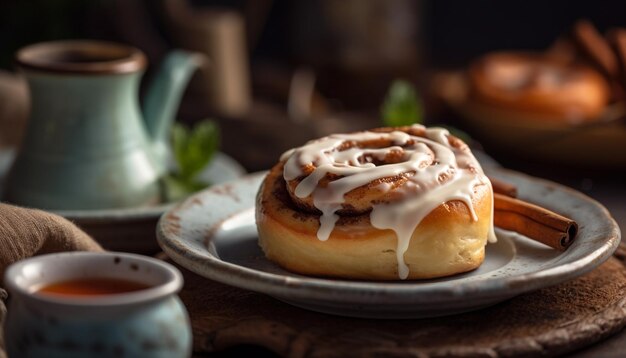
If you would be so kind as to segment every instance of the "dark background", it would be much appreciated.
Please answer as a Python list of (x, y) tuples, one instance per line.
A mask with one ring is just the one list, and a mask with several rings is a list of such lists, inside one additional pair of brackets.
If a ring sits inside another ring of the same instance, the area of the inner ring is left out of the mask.
[[(478, 0), (474, 1), (452, 0), (416, 1), (416, 16), (420, 22), (420, 39), (416, 39), (416, 45), (423, 49), (422, 58), (430, 66), (454, 66), (463, 65), (476, 56), (494, 49), (544, 49), (559, 35), (567, 32), (575, 20), (587, 17), (602, 31), (615, 26), (626, 26), (626, 1), (615, 0), (577, 1), (555, 0)], [(159, 35), (160, 46), (166, 46), (168, 42), (167, 34), (163, 32), (158, 9), (160, 1), (48, 0), (1, 0), (0, 5), (0, 67), (11, 68), (11, 56), (18, 48), (30, 43), (55, 39), (85, 37), (123, 41), (128, 41), (129, 33), (141, 32), (144, 27)], [(293, 39), (290, 35), (294, 20), (293, 15), (294, 2), (286, 0), (262, 1), (269, 9), (264, 22), (258, 41), (252, 49), (252, 57), (287, 62), (294, 60)], [(205, 1), (194, 0), (194, 6), (218, 6), (244, 10), (250, 1)], [(120, 28), (120, 21), (127, 9), (146, 10), (144, 15), (136, 18), (137, 29)], [(145, 42), (144, 46), (157, 46)], [(304, 0), (314, 4), (314, 0)], [(131, 36), (140, 39), (140, 35)]]
[(576, 20), (584, 18), (591, 20), (601, 32), (613, 27), (626, 25), (626, 1), (604, 0), (569, 1), (563, 0), (544, 1), (532, 0), (511, 0), (505, 1), (483, 0), (473, 1), (446, 0), (425, 2), (424, 31), (428, 45), (429, 59), (433, 65), (463, 65), (476, 56), (492, 50), (521, 49), (545, 49), (561, 34), (567, 33)]
[[(478, 0), (474, 1), (454, 0), (421, 1), (399, 0), (378, 4), (391, 4), (411, 13), (382, 17), (394, 29), (394, 22), (408, 21), (409, 39), (405, 45), (414, 49), (404, 63), (395, 63), (393, 58), (379, 64), (375, 58), (367, 69), (355, 71), (344, 64), (338, 64), (340, 41), (335, 38), (343, 25), (340, 18), (333, 31), (324, 9), (345, 2), (328, 0), (287, 1), (283, 0), (188, 0), (194, 9), (227, 8), (241, 13), (247, 26), (247, 40), (252, 76), (254, 98), (268, 97), (264, 86), (258, 86), (257, 75), (270, 73), (264, 82), (284, 82), (289, 85), (290, 71), (303, 66), (311, 67), (319, 77), (316, 84), (336, 112), (364, 113), (371, 117), (379, 116), (382, 101), (391, 81), (402, 76), (419, 85), (437, 70), (464, 67), (473, 59), (489, 51), (512, 49), (545, 50), (560, 36), (568, 33), (576, 20), (589, 18), (602, 33), (613, 27), (626, 27), (626, 0), (571, 1), (561, 0)], [(164, 1), (136, 0), (0, 0), (0, 69), (15, 70), (12, 61), (15, 51), (28, 44), (58, 39), (79, 38), (105, 39), (131, 44), (145, 51), (149, 59), (148, 77), (167, 51), (176, 46), (164, 22)], [(430, 123), (446, 122), (447, 117), (437, 112), (431, 102), (424, 101)], [(190, 109), (178, 117), (190, 123), (214, 113)], [(491, 154), (508, 166), (523, 168), (523, 162), (513, 162), (496, 152)], [(350, 1), (351, 6), (373, 4), (372, 0)], [(368, 57), (369, 48), (365, 47), (364, 58)], [(424, 86), (420, 86), (423, 95), (427, 94)], [(395, 26), (403, 30), (406, 24)], [(266, 71), (268, 63), (273, 71)]]

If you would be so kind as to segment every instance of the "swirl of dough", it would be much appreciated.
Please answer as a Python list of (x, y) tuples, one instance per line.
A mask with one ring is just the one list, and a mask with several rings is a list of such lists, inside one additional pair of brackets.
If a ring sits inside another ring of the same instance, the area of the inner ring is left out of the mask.
[[(397, 252), (400, 278), (408, 276), (408, 269), (403, 260), (403, 254), (407, 249), (413, 232), (423, 218), (440, 205), (452, 200), (457, 200), (465, 203), (474, 222), (478, 219), (472, 205), (472, 196), (476, 186), (488, 183), (478, 163), (465, 143), (449, 134), (447, 130), (440, 128), (425, 128), (419, 124), (410, 127), (386, 128), (349, 134), (337, 134), (312, 141), (301, 147), (286, 152), (280, 159), (284, 164), (283, 175), (289, 195), (294, 204), (304, 210), (320, 214), (320, 226), (316, 236), (323, 241), (329, 238), (340, 215), (360, 215), (369, 211), (372, 225), (377, 228), (394, 230), (398, 238)], [(490, 240), (496, 238), (491, 231)]]

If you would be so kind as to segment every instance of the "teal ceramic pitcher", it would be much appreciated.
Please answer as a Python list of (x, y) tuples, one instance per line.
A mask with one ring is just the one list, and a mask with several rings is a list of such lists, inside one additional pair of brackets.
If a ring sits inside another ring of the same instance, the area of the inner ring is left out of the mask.
[(61, 41), (31, 45), (17, 52), (16, 61), (28, 81), (31, 98), (31, 115), (22, 145), (5, 183), (3, 200), (17, 204), (51, 210), (76, 210), (131, 207), (154, 204), (160, 201), (160, 178), (166, 170), (166, 163), (168, 134), (184, 89), (191, 75), (200, 62), (198, 55), (181, 51), (174, 51), (167, 56), (146, 94), (142, 112), (138, 99), (140, 81), (147, 63), (145, 55), (138, 49), (120, 44), (95, 41)]

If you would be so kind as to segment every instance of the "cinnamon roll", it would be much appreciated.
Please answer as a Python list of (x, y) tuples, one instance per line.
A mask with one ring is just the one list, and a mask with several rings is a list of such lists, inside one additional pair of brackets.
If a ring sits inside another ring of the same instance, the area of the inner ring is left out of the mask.
[(496, 111), (512, 111), (519, 115), (524, 115), (528, 121), (560, 122), (573, 124), (601, 119), (601, 115), (610, 99), (609, 85), (602, 75), (590, 67), (580, 64), (570, 64), (551, 57), (539, 54), (512, 52), (499, 52), (486, 55), (471, 65), (468, 74), (471, 99), (492, 108)]
[(410, 127), (384, 128), (348, 134), (337, 134), (311, 141), (303, 146), (286, 152), (265, 178), (257, 196), (256, 217), (260, 245), (268, 259), (293, 272), (308, 275), (374, 280), (420, 279), (442, 277), (475, 269), (484, 261), (484, 246), (489, 239), (496, 240), (493, 231), (493, 192), (489, 181), (466, 144), (443, 129), (415, 125)]

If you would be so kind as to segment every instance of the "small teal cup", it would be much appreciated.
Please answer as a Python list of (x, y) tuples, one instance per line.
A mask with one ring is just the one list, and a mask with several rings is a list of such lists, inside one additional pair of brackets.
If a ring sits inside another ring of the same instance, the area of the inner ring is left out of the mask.
[[(44, 255), (20, 261), (10, 266), (5, 273), (4, 283), (10, 294), (4, 333), (7, 352), (10, 357), (177, 357), (187, 357), (191, 356), (192, 338), (189, 320), (186, 310), (177, 295), (183, 284), (182, 274), (170, 264), (148, 257), (124, 253), (73, 252)], [(146, 284), (148, 288), (136, 291), (88, 297), (50, 295), (35, 292), (42, 287), (54, 283), (85, 278), (101, 278), (126, 280)]]

